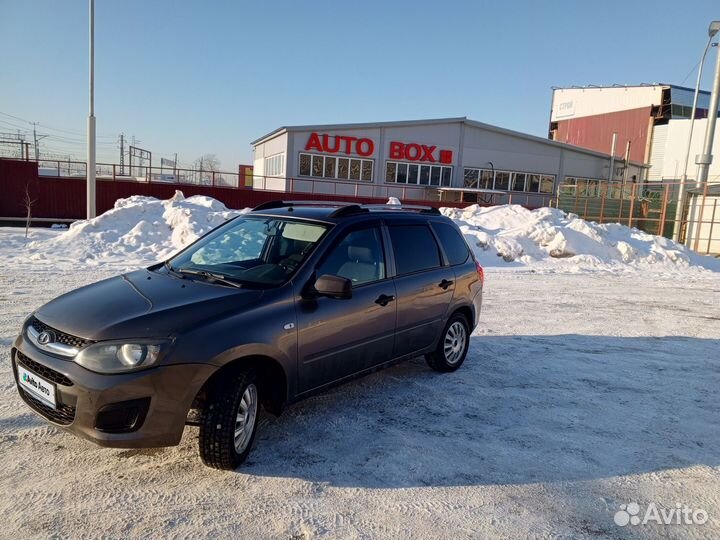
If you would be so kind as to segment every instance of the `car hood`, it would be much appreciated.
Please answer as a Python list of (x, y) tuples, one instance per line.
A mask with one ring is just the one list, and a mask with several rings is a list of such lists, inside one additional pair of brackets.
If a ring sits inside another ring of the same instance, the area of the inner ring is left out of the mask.
[(90, 340), (98, 340), (171, 336), (212, 321), (232, 313), (249, 309), (264, 293), (260, 290), (236, 288), (190, 279), (183, 279), (164, 272), (154, 272), (147, 270), (140, 270), (111, 278), (71, 291), (49, 302), (36, 311), (35, 316), (44, 323), (60, 331)]

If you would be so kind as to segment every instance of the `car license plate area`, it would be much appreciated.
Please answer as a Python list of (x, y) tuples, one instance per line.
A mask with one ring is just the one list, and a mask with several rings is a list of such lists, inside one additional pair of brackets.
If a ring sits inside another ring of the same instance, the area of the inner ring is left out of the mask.
[(57, 409), (56, 396), (56, 388), (54, 384), (41, 377), (27, 369), (23, 365), (18, 363), (17, 365), (18, 381), (19, 386), (34, 398), (40, 401), (44, 404), (54, 409)]

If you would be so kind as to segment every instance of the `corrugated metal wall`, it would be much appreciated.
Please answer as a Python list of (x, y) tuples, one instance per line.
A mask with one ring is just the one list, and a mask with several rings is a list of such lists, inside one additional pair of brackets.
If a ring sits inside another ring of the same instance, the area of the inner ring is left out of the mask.
[[(37, 162), (0, 159), (0, 217), (13, 217), (22, 218), (27, 214), (23, 203), (26, 186), (33, 201), (32, 217), (82, 219), (86, 216), (86, 182), (84, 178), (38, 177)], [(117, 199), (137, 195), (142, 195), (165, 199), (172, 197), (176, 190), (182, 191), (185, 196), (203, 195), (215, 198), (231, 208), (253, 207), (263, 202), (280, 199), (291, 200), (339, 200), (369, 204), (385, 204), (388, 198), (358, 197), (342, 195), (326, 195), (307, 193), (291, 193), (232, 188), (200, 186), (185, 184), (168, 184), (125, 181), (97, 180), (97, 214), (110, 210)], [(467, 203), (459, 203), (431, 201), (412, 201), (417, 204), (458, 207), (467, 206)]]
[(630, 160), (643, 163), (647, 160), (645, 155), (648, 135), (651, 106), (642, 108), (579, 118), (572, 118), (557, 121), (557, 141), (574, 145), (608, 154), (611, 152), (613, 132), (617, 132), (618, 136), (615, 151), (617, 157), (623, 158), (626, 150), (627, 140), (631, 142)]
[(663, 175), (667, 138), (669, 130), (669, 125), (658, 125), (653, 128), (651, 151), (649, 161), (650, 168), (647, 174), (647, 180), (661, 180)]

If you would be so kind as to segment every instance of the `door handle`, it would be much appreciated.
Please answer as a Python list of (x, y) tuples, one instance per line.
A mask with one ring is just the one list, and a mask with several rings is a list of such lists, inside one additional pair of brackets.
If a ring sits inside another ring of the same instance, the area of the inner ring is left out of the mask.
[(447, 290), (447, 288), (453, 284), (453, 281), (451, 280), (444, 279), (439, 283), (439, 287), (440, 287), (445, 290)]
[(375, 301), (375, 303), (380, 305), (384, 307), (385, 306), (390, 302), (394, 301), (395, 300), (395, 296), (382, 294)]

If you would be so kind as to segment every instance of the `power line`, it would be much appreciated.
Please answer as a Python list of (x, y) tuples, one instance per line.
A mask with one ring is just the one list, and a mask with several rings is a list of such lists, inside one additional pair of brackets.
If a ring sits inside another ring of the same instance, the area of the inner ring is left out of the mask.
[[(77, 132), (54, 127), (46, 125), (40, 123), (36, 123), (45, 129), (79, 136), (83, 137), (87, 134), (81, 132)], [(35, 123), (26, 119), (22, 118), (0, 111), (0, 114), (31, 125)], [(98, 135), (98, 137), (107, 138), (116, 138), (112, 135)]]

